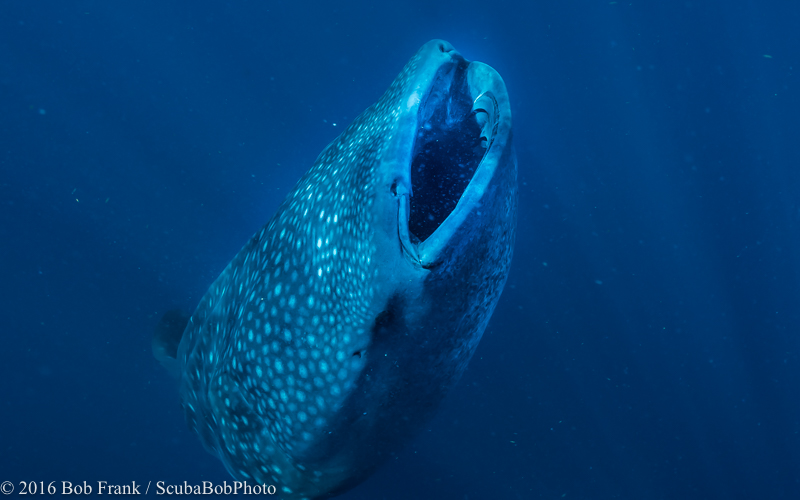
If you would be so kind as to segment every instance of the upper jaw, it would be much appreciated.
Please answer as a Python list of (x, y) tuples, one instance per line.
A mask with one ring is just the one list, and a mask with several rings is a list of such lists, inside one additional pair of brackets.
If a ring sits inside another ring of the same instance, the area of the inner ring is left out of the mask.
[(444, 66), (453, 64), (457, 59), (463, 59), (448, 42), (441, 40), (431, 40), (419, 49), (398, 78), (399, 80), (407, 70), (413, 72), (405, 77), (410, 80), (404, 85), (404, 93), (399, 96), (399, 101), (393, 104), (397, 116), (390, 138), (383, 147), (381, 166), (382, 177), (391, 185), (395, 184), (405, 186), (409, 193), (411, 189), (410, 167), (416, 135), (418, 130), (418, 117), (420, 106), (427, 97), (439, 71)]

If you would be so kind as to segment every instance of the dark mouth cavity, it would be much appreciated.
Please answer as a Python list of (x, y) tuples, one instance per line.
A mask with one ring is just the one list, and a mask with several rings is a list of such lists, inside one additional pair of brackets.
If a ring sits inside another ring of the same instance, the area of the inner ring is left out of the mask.
[(486, 150), (481, 144), (481, 130), (474, 115), (466, 77), (469, 63), (462, 59), (456, 63), (447, 65), (439, 69), (429, 94), (419, 110), (419, 128), (416, 137), (411, 168), (412, 196), (410, 200), (409, 230), (412, 243), (418, 243), (426, 239), (434, 232), (454, 209), (476, 170)]

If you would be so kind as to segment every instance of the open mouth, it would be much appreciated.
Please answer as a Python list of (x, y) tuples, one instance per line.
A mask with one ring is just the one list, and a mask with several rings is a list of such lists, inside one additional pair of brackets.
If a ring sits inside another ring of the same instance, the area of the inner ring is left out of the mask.
[(408, 235), (411, 243), (415, 245), (428, 239), (454, 210), (478, 168), (491, 143), (492, 113), (481, 105), (481, 95), (476, 100), (471, 97), (467, 76), (470, 63), (459, 57), (453, 63), (442, 66), (437, 73), (429, 93), (420, 105), (410, 173), (413, 194), (409, 200)]

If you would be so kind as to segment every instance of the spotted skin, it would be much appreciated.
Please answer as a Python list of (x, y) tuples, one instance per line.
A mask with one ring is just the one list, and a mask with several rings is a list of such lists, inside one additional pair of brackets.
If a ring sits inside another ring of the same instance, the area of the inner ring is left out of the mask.
[(434, 265), (423, 266), (404, 252), (398, 237), (398, 185), (409, 184), (406, 161), (411, 152), (419, 102), (440, 67), (456, 54), (446, 42), (431, 41), (412, 58), (379, 101), (364, 112), (328, 146), (287, 197), (271, 220), (250, 240), (210, 287), (186, 326), (177, 354), (181, 375), (180, 395), (189, 425), (236, 479), (276, 486), (282, 499), (323, 498), (347, 490), (362, 480), (417, 430), (463, 371), (491, 315), (506, 278), (513, 244), (516, 209), (516, 168), (509, 131), (488, 189), (497, 196), (483, 198), (481, 210), (453, 229), (450, 244), (437, 253)]

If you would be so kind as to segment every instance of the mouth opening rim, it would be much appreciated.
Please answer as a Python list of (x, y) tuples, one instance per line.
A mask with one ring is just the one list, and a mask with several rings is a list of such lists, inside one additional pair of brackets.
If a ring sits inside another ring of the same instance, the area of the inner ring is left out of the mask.
[(410, 185), (407, 193), (394, 193), (400, 197), (399, 216), (400, 235), (405, 251), (418, 262), (417, 247), (425, 242), (438, 231), (453, 212), (463, 201), (464, 194), (485, 162), (498, 130), (498, 104), (490, 90), (484, 90), (475, 97), (470, 86), (470, 73), (474, 64), (461, 59), (440, 67), (417, 113), (417, 128), (409, 167)]

